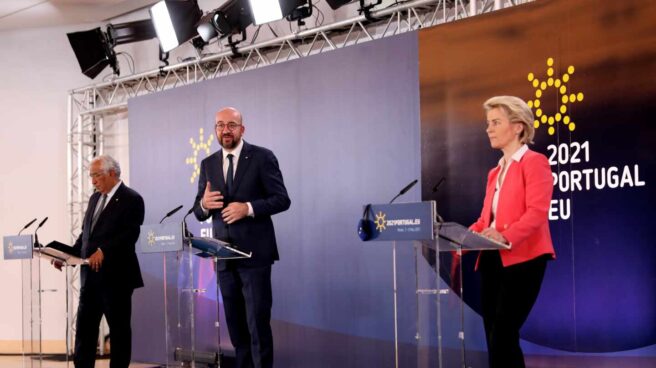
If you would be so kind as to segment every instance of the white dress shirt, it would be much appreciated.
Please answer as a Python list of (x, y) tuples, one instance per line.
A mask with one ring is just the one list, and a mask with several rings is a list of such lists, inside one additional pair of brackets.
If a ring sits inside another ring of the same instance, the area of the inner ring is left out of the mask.
[[(229, 165), (229, 161), (227, 157), (228, 153), (233, 155), (232, 161), (233, 163), (233, 180), (237, 172), (237, 167), (239, 159), (243, 146), (244, 141), (241, 138), (238, 144), (233, 150), (222, 149), (223, 165), (222, 170), (224, 179), (227, 183), (227, 173)], [(250, 202), (246, 202), (248, 209), (248, 217), (254, 217), (254, 212), (252, 206)], [(210, 212), (202, 206), (202, 199), (200, 202), (200, 207), (206, 215)]]
[(504, 156), (500, 159), (498, 164), (501, 168), (501, 169), (497, 177), (496, 185), (492, 205), (492, 221), (489, 227), (495, 229), (496, 221), (496, 216), (499, 197), (499, 194), (508, 169), (513, 162), (519, 162), (523, 156), (528, 150), (529, 148), (527, 144), (524, 144), (512, 155), (509, 163), (506, 163)]

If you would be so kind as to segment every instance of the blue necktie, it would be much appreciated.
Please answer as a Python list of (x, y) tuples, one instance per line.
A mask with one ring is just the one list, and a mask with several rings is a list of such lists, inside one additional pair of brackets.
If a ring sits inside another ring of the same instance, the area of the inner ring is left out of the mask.
[(226, 195), (230, 195), (233, 188), (233, 178), (234, 174), (233, 163), (233, 159), (234, 155), (232, 154), (228, 154), (227, 157), (229, 162), (228, 167), (226, 181)]

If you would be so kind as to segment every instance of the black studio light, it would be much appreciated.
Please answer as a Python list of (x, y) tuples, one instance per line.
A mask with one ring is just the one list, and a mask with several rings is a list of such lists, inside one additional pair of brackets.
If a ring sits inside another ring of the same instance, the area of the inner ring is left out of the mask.
[(371, 16), (371, 12), (373, 8), (381, 4), (383, 0), (377, 0), (373, 2), (367, 4), (364, 0), (326, 0), (329, 6), (334, 10), (336, 10), (341, 7), (354, 2), (359, 2), (360, 6), (358, 10), (359, 14), (364, 14), (367, 20), (372, 21), (376, 21), (378, 20)]
[(155, 31), (151, 21), (147, 19), (138, 21), (116, 24), (108, 24), (105, 33), (99, 27), (91, 30), (69, 33), (67, 35), (83, 74), (92, 79), (96, 77), (103, 70), (109, 65), (113, 70), (116, 75), (121, 74), (119, 68), (114, 50), (114, 47), (118, 45), (146, 40), (156, 37)]
[(304, 5), (308, 4), (308, 0), (248, 0), (250, 7), (254, 24), (259, 25), (285, 18), (291, 15), (294, 10)]
[[(246, 0), (229, 0), (218, 8), (213, 10), (202, 17), (196, 26), (197, 32), (200, 37), (206, 44), (212, 38), (217, 37), (220, 39), (226, 38), (234, 56), (239, 56), (236, 46), (246, 39), (246, 29), (253, 23), (249, 5)], [(241, 35), (241, 39), (234, 40), (233, 36)]]

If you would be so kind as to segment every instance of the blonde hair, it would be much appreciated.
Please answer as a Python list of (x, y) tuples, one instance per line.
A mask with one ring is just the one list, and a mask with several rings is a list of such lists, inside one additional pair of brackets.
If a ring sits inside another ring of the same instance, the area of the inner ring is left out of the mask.
[(526, 144), (532, 144), (535, 133), (535, 129), (533, 125), (534, 117), (533, 113), (526, 103), (526, 102), (519, 98), (514, 96), (495, 96), (484, 102), (483, 106), (486, 112), (488, 112), (495, 108), (502, 108), (506, 113), (511, 123), (521, 123), (524, 127), (519, 137), (521, 143)]

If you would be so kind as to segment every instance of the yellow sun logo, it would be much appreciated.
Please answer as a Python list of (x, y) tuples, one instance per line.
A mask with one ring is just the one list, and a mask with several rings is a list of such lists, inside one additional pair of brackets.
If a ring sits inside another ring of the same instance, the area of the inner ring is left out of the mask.
[(148, 245), (152, 246), (154, 245), (156, 240), (155, 239), (155, 234), (153, 230), (151, 230), (148, 232), (147, 239)]
[(376, 226), (376, 230), (380, 232), (386, 229), (386, 221), (385, 219), (386, 215), (381, 211), (380, 210), (378, 214), (376, 214), (375, 222)]
[[(536, 76), (532, 72), (528, 74), (528, 80), (535, 89), (535, 99), (527, 102), (528, 106), (532, 109), (535, 115), (534, 126), (537, 130), (542, 125), (549, 125), (548, 130), (548, 135), (554, 135), (556, 131), (555, 124), (562, 122), (570, 131), (574, 131), (576, 127), (575, 123), (568, 114), (570, 105), (574, 103), (583, 101), (584, 97), (582, 92), (574, 93), (569, 86), (570, 80), (576, 69), (572, 65), (568, 66), (566, 73), (559, 77), (555, 77), (554, 59), (550, 57), (547, 60), (547, 74), (545, 79), (541, 80)], [(541, 101), (544, 93), (548, 88), (554, 88), (558, 96), (559, 105), (555, 112), (555, 114), (551, 115), (544, 111)]]
[(196, 143), (194, 139), (190, 137), (189, 142), (193, 150), (193, 153), (191, 157), (187, 157), (185, 161), (187, 165), (193, 165), (193, 169), (192, 174), (190, 178), (190, 183), (193, 184), (200, 173), (200, 168), (199, 164), (198, 155), (201, 150), (205, 151), (207, 157), (210, 153), (210, 147), (214, 137), (210, 134), (205, 142), (204, 135), (204, 129), (200, 127), (199, 132), (199, 143)]

